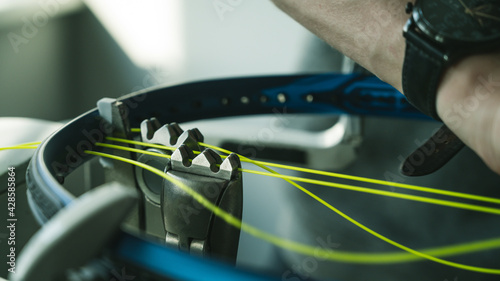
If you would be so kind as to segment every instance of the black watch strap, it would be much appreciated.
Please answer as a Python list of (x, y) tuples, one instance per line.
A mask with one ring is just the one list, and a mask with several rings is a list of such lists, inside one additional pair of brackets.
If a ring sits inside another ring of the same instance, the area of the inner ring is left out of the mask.
[(402, 164), (400, 169), (403, 174), (407, 176), (421, 176), (430, 174), (438, 170), (454, 157), (465, 145), (445, 124), (438, 131), (421, 146), (409, 155)]
[[(418, 32), (413, 29), (409, 29), (403, 34), (406, 38), (406, 50), (403, 68), (403, 74), (402, 81), (404, 94), (410, 103), (423, 113), (432, 117), (437, 120), (441, 120), (437, 113), (436, 100), (438, 87), (443, 73), (447, 66), (444, 53), (426, 41)], [(440, 130), (433, 135), (424, 145), (410, 154), (401, 167), (401, 172), (408, 176), (420, 176), (429, 174), (435, 172), (443, 166), (449, 161), (464, 147), (464, 143), (444, 124)], [(419, 165), (414, 165), (415, 159), (418, 159)], [(429, 152), (428, 147), (433, 147), (433, 150)]]
[(444, 54), (427, 42), (418, 36), (416, 31), (411, 30), (405, 33), (406, 41), (406, 49), (402, 81), (404, 94), (410, 103), (422, 112), (440, 121), (440, 119), (437, 113), (436, 104), (436, 98), (437, 90), (442, 74), (445, 69)]

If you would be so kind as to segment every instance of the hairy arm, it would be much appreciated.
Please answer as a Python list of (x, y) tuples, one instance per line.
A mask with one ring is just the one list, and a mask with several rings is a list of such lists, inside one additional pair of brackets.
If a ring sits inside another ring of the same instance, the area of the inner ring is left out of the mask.
[(401, 79), (402, 63), (404, 58), (405, 42), (402, 36), (402, 29), (409, 17), (405, 12), (406, 0), (284, 0), (272, 0), (277, 6), (311, 31), (335, 48), (402, 92)]
[[(402, 69), (406, 44), (401, 31), (409, 17), (405, 12), (405, 7), (409, 0), (272, 0), (278, 7), (332, 46), (402, 92)], [(500, 52), (489, 54), (471, 56), (460, 61), (446, 71), (443, 76), (438, 90), (437, 101), (437, 111), (442, 120), (470, 147), (480, 156), (491, 169), (500, 174)]]

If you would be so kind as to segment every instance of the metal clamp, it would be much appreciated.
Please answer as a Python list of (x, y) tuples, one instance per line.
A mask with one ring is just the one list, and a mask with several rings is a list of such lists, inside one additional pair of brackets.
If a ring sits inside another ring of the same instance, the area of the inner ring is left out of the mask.
[[(156, 118), (145, 120), (141, 123), (141, 133), (142, 141), (146, 143), (163, 145), (167, 146), (178, 147), (183, 144), (199, 150), (198, 142), (203, 142), (203, 135), (196, 129), (188, 130), (185, 133), (177, 123), (173, 123), (162, 126)], [(137, 183), (142, 192), (145, 194), (146, 200), (153, 204), (160, 205), (160, 196), (162, 179), (139, 167), (135, 167), (135, 171), (137, 178)], [(169, 164), (171, 159), (145, 154), (138, 155), (138, 161), (154, 167), (163, 171)], [(172, 151), (167, 149), (155, 148), (150, 148), (146, 147), (145, 150), (166, 155), (171, 155)]]
[[(137, 185), (143, 194), (144, 227), (144, 231), (149, 235), (155, 236), (159, 239), (164, 240), (166, 232), (162, 222), (161, 201), (162, 179), (156, 175), (137, 166), (134, 170), (136, 177)], [(200, 132), (196, 129), (189, 130), (184, 132), (177, 123), (166, 124), (162, 126), (156, 118), (145, 120), (141, 123), (141, 137), (143, 142), (147, 143), (167, 146), (178, 147), (183, 144), (199, 149), (198, 142), (203, 141), (203, 137)], [(160, 170), (164, 171), (171, 161), (167, 158), (163, 158), (146, 154), (138, 154), (138, 161), (154, 167)], [(145, 147), (144, 149), (148, 151), (166, 155), (170, 155), (173, 151), (166, 149)]]
[[(166, 244), (175, 248), (186, 251), (196, 255), (217, 257), (234, 263), (236, 259), (240, 230), (229, 225), (199, 204), (179, 187), (166, 180), (159, 182), (158, 178), (137, 167), (135, 171), (138, 185), (145, 196), (146, 232), (151, 235), (165, 239)], [(171, 154), (171, 159), (164, 158), (143, 154), (138, 156), (138, 161), (154, 166), (180, 181), (207, 198), (212, 203), (241, 220), (242, 214), (242, 177), (239, 169), (241, 165), (238, 156), (234, 154), (230, 155), (223, 161), (215, 151), (209, 149), (205, 150), (195, 157), (194, 151), (202, 151), (198, 143), (203, 141), (203, 135), (196, 129), (184, 131), (175, 123), (161, 126), (155, 118), (141, 122), (141, 134), (143, 142), (178, 147), (173, 153), (167, 149), (148, 148), (147, 150), (163, 154)]]
[[(239, 238), (240, 230), (229, 225), (210, 211), (197, 203), (192, 197), (179, 187), (164, 179), (163, 186), (162, 202), (163, 220), (167, 233), (166, 238), (166, 243), (202, 256), (209, 255), (235, 262)], [(242, 175), (240, 170), (241, 164), (237, 154), (231, 154), (223, 161), (215, 151), (207, 149), (195, 157), (190, 147), (183, 145), (172, 154), (171, 164), (167, 171), (168, 175), (182, 182), (228, 213), (241, 220), (242, 214)]]

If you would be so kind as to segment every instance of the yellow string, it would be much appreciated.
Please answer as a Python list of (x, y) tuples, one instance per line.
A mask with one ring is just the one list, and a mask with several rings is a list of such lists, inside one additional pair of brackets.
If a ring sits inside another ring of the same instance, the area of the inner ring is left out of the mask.
[(174, 151), (177, 148), (157, 144), (153, 144), (136, 141), (126, 139), (111, 137), (106, 137), (107, 140), (124, 143), (138, 145), (146, 146), (154, 148), (158, 148), (161, 149)]
[[(322, 252), (326, 250), (326, 249), (311, 247), (308, 251), (311, 253), (318, 255), (329, 255), (330, 259), (339, 261), (350, 262), (381, 264), (388, 263), (399, 263), (420, 260), (420, 257), (406, 253), (355, 253), (340, 251), (329, 250), (329, 253)], [(488, 240), (454, 245), (445, 247), (425, 249), (421, 251), (431, 255), (444, 257), (468, 253), (497, 248), (500, 248), (500, 238)], [(170, 155), (165, 155), (148, 151), (103, 143), (96, 143), (96, 145), (115, 149), (122, 149), (134, 152), (162, 157), (166, 158), (170, 158)], [(41, 144), (39, 142), (35, 142), (31, 143), (21, 144), (12, 147), (18, 147)], [(4, 150), (9, 148), (0, 148)], [(306, 247), (308, 245), (302, 245)]]
[[(112, 137), (106, 137), (106, 140), (130, 144), (144, 146), (166, 150), (174, 151), (177, 148), (175, 147), (167, 146), (163, 145), (148, 143), (141, 142), (137, 141)], [(200, 152), (198, 151), (193, 151), (194, 154), (200, 154)]]
[[(336, 187), (337, 184), (332, 183), (328, 182), (324, 182), (313, 180), (276, 174), (272, 174), (250, 170), (244, 169), (239, 169), (244, 172), (258, 174), (280, 178), (284, 178), (284, 179), (301, 181), (308, 182), (314, 184), (328, 184)], [(436, 203), (447, 206), (483, 211), (482, 209), (483, 207), (471, 205), (465, 205), (460, 203), (444, 201), (442, 200), (437, 200), (433, 199), (423, 198), (425, 200), (432, 201), (436, 201), (427, 203)], [(412, 200), (414, 196), (409, 196), (401, 194), (395, 194), (398, 196), (402, 196), (402, 198)], [(117, 149), (121, 149), (124, 147), (112, 145), (105, 145), (108, 147)], [(496, 209), (486, 210), (486, 212), (491, 211), (494, 213), (498, 214), (500, 210)], [(125, 148), (125, 150), (129, 150), (141, 153), (141, 150)], [(159, 155), (152, 152), (148, 152), (147, 154), (154, 155)], [(380, 257), (381, 259), (385, 259), (387, 257)], [(299, 186), (300, 190), (303, 188)], [(229, 152), (228, 150), (223, 152)], [(166, 157), (163, 154), (162, 157)], [(294, 184), (293, 182), (290, 183)]]
[(26, 149), (35, 149), (38, 147), (34, 146), (15, 146), (11, 147), (2, 147), (1, 146), (0, 151), (5, 150), (9, 150)]
[(109, 144), (97, 142), (96, 141), (95, 145), (98, 146), (110, 148), (114, 149), (118, 149), (132, 152), (144, 154), (151, 155), (159, 157), (166, 158), (170, 159), (172, 157), (169, 155), (163, 154), (145, 150), (138, 149), (127, 147), (116, 145)]
[[(332, 260), (361, 263), (392, 263), (413, 261), (425, 258), (448, 265), (468, 270), (486, 273), (500, 274), (500, 270), (463, 265), (439, 259), (435, 256), (448, 256), (490, 249), (500, 247), (500, 238), (476, 242), (461, 244), (438, 248), (425, 249), (420, 252), (411, 249), (397, 243), (375, 232), (354, 220), (328, 204), (312, 193), (305, 189), (299, 188), (304, 192), (329, 208), (336, 210), (336, 212), (347, 220), (375, 236), (395, 246), (412, 253), (412, 255), (401, 253), (385, 253), (381, 254), (365, 253), (353, 253), (312, 247), (291, 241), (264, 232), (254, 227), (242, 222), (220, 209), (217, 211), (218, 207), (212, 204), (202, 196), (186, 186), (183, 187), (181, 182), (174, 182), (195, 198), (201, 204), (209, 209), (229, 223), (257, 237), (281, 247), (291, 250), (295, 250), (300, 253), (318, 256)], [(140, 166), (163, 177), (168, 177), (164, 173), (158, 170), (154, 171), (154, 168), (135, 161), (116, 156), (108, 155), (108, 157), (127, 162)], [(2, 147), (0, 150), (15, 149), (36, 149), (41, 142), (33, 142), (7, 147)], [(241, 171), (259, 174), (263, 174), (280, 178), (285, 177), (289, 179), (299, 180), (301, 178), (266, 173), (243, 169)], [(169, 155), (164, 155), (157, 153), (130, 148), (125, 149), (136, 152), (169, 158)], [(311, 169), (306, 169), (277, 164), (251, 160), (246, 158), (250, 162), (280, 166), (279, 168), (290, 167), (305, 171)], [(125, 147), (99, 143), (98, 145), (111, 148), (119, 148), (123, 149)], [(224, 150), (207, 144), (200, 143), (200, 145), (221, 151)], [(88, 153), (105, 157), (102, 153), (86, 151)], [(321, 173), (330, 174), (327, 172), (310, 170), (314, 173)], [(356, 179), (361, 177), (342, 175), (345, 178), (349, 177)], [(158, 148), (164, 149), (167, 147), (158, 145)], [(377, 183), (385, 181), (373, 180)], [(174, 179), (166, 178), (172, 181), (176, 181)], [(226, 150), (225, 153), (232, 153)], [(111, 140), (115, 138), (108, 138)]]
[(387, 191), (366, 188), (349, 185), (330, 182), (311, 179), (292, 176), (277, 174), (271, 174), (263, 172), (245, 169), (242, 169), (243, 172), (272, 177), (290, 180), (331, 187), (366, 193), (379, 195), (396, 198), (432, 204), (444, 206), (487, 213), (498, 215), (500, 215), (500, 209), (475, 205), (471, 204), (456, 202), (413, 195), (403, 194)]
[[(306, 255), (320, 257), (324, 259), (343, 261), (349, 261), (355, 263), (387, 263), (389, 258), (379, 260), (380, 255), (376, 253), (377, 259), (373, 259), (373, 255), (363, 256), (355, 254), (314, 247), (302, 244), (268, 233), (241, 221), (230, 214), (219, 208), (204, 197), (180, 181), (173, 178), (155, 168), (140, 162), (118, 156), (92, 151), (85, 151), (85, 153), (117, 160), (138, 166), (158, 175), (168, 180), (182, 189), (191, 196), (200, 204), (231, 225), (240, 229), (251, 235), (280, 247)], [(500, 274), (500, 269), (486, 268), (466, 265), (449, 261), (433, 256), (428, 253), (417, 251), (396, 242), (374, 231), (353, 219), (322, 200), (310, 192), (304, 189), (307, 194), (321, 202), (352, 223), (371, 234), (388, 243), (419, 257), (457, 268), (477, 272), (492, 274)], [(470, 243), (469, 246), (462, 246), (460, 250), (462, 251), (466, 248), (470, 248)], [(444, 252), (450, 251), (448, 247)], [(443, 253), (443, 249), (439, 250)], [(400, 261), (397, 258), (396, 262)]]
[(32, 142), (24, 143), (16, 145), (17, 146), (36, 146), (41, 144), (43, 142), (39, 141), (36, 141), (38, 142)]
[[(457, 192), (450, 191), (431, 188), (399, 183), (392, 182), (356, 176), (342, 174), (298, 167), (267, 162), (253, 160), (253, 161), (266, 166), (270, 167), (274, 167), (297, 171), (315, 174), (332, 177), (347, 179), (355, 181), (359, 181), (364, 182), (381, 185), (385, 185), (395, 187), (429, 193), (431, 193), (467, 199), (472, 200), (481, 201), (491, 203), (500, 204), (500, 199), (496, 198), (489, 197)], [(199, 145), (229, 154), (231, 153), (231, 151), (211, 145), (199, 142)]]
[[(428, 253), (419, 252), (396, 242), (378, 233), (355, 220), (334, 207), (313, 193), (292, 181), (284, 179), (311, 197), (353, 224), (365, 231), (387, 243), (413, 254), (427, 259), (433, 261), (450, 266), (460, 268), (466, 270), (481, 272), (485, 273), (500, 274), (500, 269), (494, 269), (477, 267), (465, 265), (444, 260), (428, 254)], [(274, 172), (260, 163), (256, 163), (256, 161), (243, 157), (251, 161), (258, 166), (270, 171)], [(232, 153), (231, 151), (223, 149), (219, 149), (219, 151), (225, 151), (225, 153)], [(450, 203), (463, 205), (459, 203), (450, 202)], [(202, 145), (206, 145), (207, 144), (199, 143)], [(217, 148), (218, 147), (210, 146), (213, 148)], [(480, 206), (476, 206), (480, 208)]]
[[(449, 207), (480, 212), (498, 215), (500, 215), (500, 209), (475, 205), (471, 204), (457, 202), (446, 200), (430, 198), (420, 196), (404, 194), (394, 192), (375, 189), (331, 182), (292, 176), (279, 174), (267, 168), (270, 173), (246, 169), (238, 169), (242, 172), (278, 178), (283, 179), (287, 181), (298, 188), (293, 181), (303, 182), (316, 185), (319, 185), (360, 192), (413, 201), (431, 204)], [(170, 158), (170, 156), (158, 153), (115, 145), (99, 143), (95, 145), (111, 148), (124, 150), (166, 158)], [(256, 161), (247, 158), (243, 158), (247, 162), (253, 163), (266, 170), (266, 167)]]
[[(291, 170), (320, 175), (339, 178), (376, 184), (417, 191), (426, 193), (430, 193), (472, 200), (485, 202), (489, 203), (500, 204), (500, 199), (491, 197), (470, 194), (425, 187), (418, 186), (368, 178), (337, 173), (316, 170), (286, 165), (267, 162), (252, 160), (239, 155), (242, 162), (257, 164), (269, 167), (273, 167)], [(175, 148), (161, 145), (145, 143), (138, 141), (133, 141), (125, 139), (107, 137), (106, 139), (113, 141), (156, 148), (175, 150)], [(200, 142), (199, 145), (229, 154), (232, 152), (221, 148)]]
[[(363, 230), (387, 243), (420, 257), (446, 265), (463, 269), (465, 270), (481, 272), (485, 273), (500, 274), (500, 269), (483, 268), (479, 267), (465, 265), (449, 261), (444, 260), (434, 256), (421, 252), (417, 251), (398, 243), (371, 229), (345, 214), (313, 193), (303, 187), (288, 179), (284, 179), (314, 199), (339, 215), (353, 224), (357, 226)], [(274, 173), (276, 173), (263, 165), (245, 157), (244, 158), (249, 160), (258, 166), (263, 168)], [(223, 150), (227, 153), (232, 151)]]
[[(423, 197), (419, 196), (403, 194), (386, 191), (348, 185), (323, 181), (277, 174), (272, 174), (250, 170), (244, 170), (244, 172), (250, 173), (291, 180), (332, 187), (367, 193), (403, 199), (414, 201), (427, 203), (462, 209), (470, 210), (487, 213), (496, 214), (496, 215), (500, 214), (500, 209), (480, 206), (469, 204), (437, 199)], [(200, 145), (216, 150), (229, 154), (232, 153), (231, 151), (200, 142)], [(259, 161), (255, 161), (247, 158), (246, 159), (263, 168), (263, 163)], [(415, 189), (422, 189), (422, 187), (415, 187)], [(461, 197), (469, 194), (461, 194)], [(295, 186), (298, 188), (302, 190), (302, 187)]]
[(37, 147), (41, 142), (31, 142), (29, 143), (17, 144), (17, 145), (6, 147), (0, 147), (0, 151), (5, 150), (23, 149), (36, 149)]

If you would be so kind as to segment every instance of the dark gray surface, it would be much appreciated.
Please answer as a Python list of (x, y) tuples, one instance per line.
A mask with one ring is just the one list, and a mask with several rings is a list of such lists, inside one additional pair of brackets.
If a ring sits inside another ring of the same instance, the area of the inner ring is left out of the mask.
[[(3, 226), (0, 232), (0, 252), (6, 254), (2, 256), (0, 267), (0, 277), (6, 277), (8, 266), (6, 262), (8, 250), (11, 246), (15, 246), (16, 250), (16, 257), (18, 257), (24, 246), (39, 227), (32, 214), (28, 205), (26, 193), (25, 174), (28, 163), (34, 151), (35, 150), (8, 150), (0, 151), (0, 205), (2, 209), (0, 212), (0, 218), (5, 224), (8, 217), (7, 202), (7, 181), (8, 177), (7, 172), (7, 167), (15, 167), (16, 188), (15, 197), (15, 218), (17, 219), (15, 233), (15, 245), (9, 245), (7, 241), (10, 234), (8, 229)], [(0, 141), (0, 147), (11, 146), (24, 143), (36, 141), (41, 141), (55, 130), (61, 126), (61, 123), (51, 122), (25, 118), (0, 118), (0, 130), (3, 134), (3, 138)]]
[[(335, 207), (374, 230), (404, 245), (417, 249), (444, 246), (498, 237), (498, 216), (437, 206), (404, 200), (340, 190), (332, 188), (308, 186), (310, 190), (326, 200)], [(411, 150), (417, 148), (416, 142), (423, 142), (439, 124), (431, 122), (422, 122), (381, 118), (365, 118), (365, 133), (364, 142), (360, 148), (357, 161), (347, 169), (337, 172), (436, 188), (496, 197), (500, 196), (499, 184), (500, 177), (489, 170), (475, 154), (467, 148), (441, 170), (432, 175), (418, 178), (409, 178), (401, 175), (398, 170), (402, 157), (406, 157)], [(329, 242), (333, 249), (363, 252), (390, 252), (399, 250), (365, 232), (290, 186), (286, 194), (286, 201), (292, 204), (282, 204), (279, 223), (280, 234), (291, 239), (317, 246), (323, 245), (319, 241)], [(281, 250), (281, 256), (287, 265), (282, 272), (299, 267), (306, 273), (302, 276), (296, 275), (286, 276), (299, 278), (287, 280), (307, 280), (307, 276), (328, 280), (335, 279), (343, 281), (364, 280), (498, 280), (498, 276), (473, 273), (428, 262), (418, 262), (379, 266), (326, 262), (319, 259), (311, 260), (307, 257)], [(446, 258), (457, 262), (486, 267), (499, 268), (499, 250)], [(422, 193), (410, 192), (389, 187), (380, 187), (385, 190), (393, 190), (397, 192), (421, 195)], [(374, 186), (364, 183), (353, 183), (362, 186)], [(337, 182), (347, 182), (342, 180), (328, 179)]]

